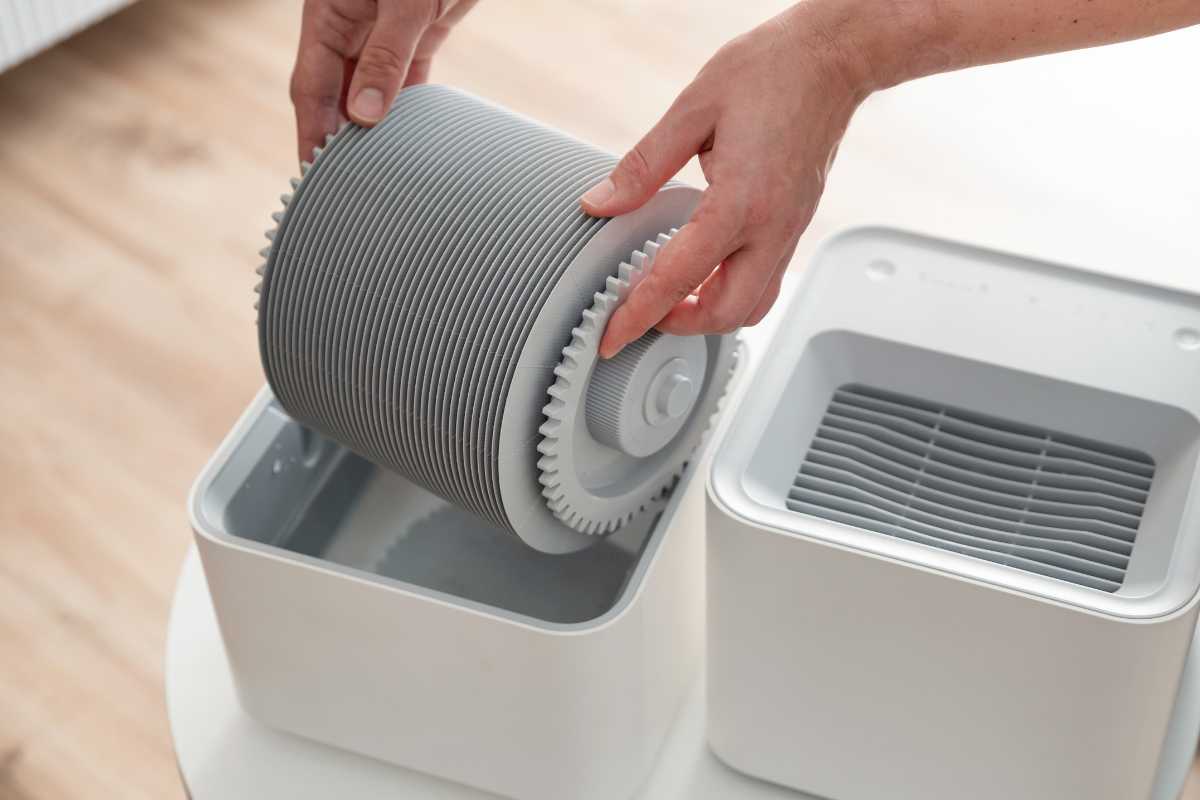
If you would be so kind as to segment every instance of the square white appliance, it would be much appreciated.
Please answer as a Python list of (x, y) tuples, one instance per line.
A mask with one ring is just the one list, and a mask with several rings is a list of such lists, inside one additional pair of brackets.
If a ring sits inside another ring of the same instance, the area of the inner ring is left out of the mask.
[(1200, 565), (1200, 514), (1196, 490), (1200, 421), (1200, 299), (1186, 294), (890, 230), (861, 229), (836, 237), (818, 253), (776, 336), (714, 454), (708, 494), (708, 740), (719, 757), (741, 771), (832, 800), (1137, 800), (1150, 796), (1196, 621)]

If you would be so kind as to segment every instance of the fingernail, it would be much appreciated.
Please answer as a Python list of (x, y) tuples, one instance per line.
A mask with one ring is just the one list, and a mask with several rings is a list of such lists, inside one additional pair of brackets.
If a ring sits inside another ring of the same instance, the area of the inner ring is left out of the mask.
[(585, 193), (581, 198), (582, 202), (592, 206), (601, 206), (611, 198), (615, 191), (615, 186), (611, 178), (605, 178), (602, 182), (594, 186)]
[(359, 119), (374, 122), (382, 118), (384, 112), (382, 91), (374, 88), (367, 88), (362, 90), (355, 96), (351, 110)]

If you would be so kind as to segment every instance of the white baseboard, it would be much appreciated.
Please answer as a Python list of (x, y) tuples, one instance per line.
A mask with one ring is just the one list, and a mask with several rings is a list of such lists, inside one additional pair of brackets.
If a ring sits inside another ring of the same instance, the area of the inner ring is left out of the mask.
[(129, 4), (133, 0), (0, 0), (0, 72), (5, 70), (118, 9)]

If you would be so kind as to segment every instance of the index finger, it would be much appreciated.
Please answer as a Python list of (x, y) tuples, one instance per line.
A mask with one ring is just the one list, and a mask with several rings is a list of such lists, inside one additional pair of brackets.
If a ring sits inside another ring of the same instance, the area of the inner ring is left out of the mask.
[(311, 0), (304, 4), (300, 25), (300, 40), (292, 73), (291, 95), (296, 117), (296, 137), (298, 141), (300, 161), (312, 161), (312, 151), (325, 143), (325, 137), (336, 132), (341, 116), (342, 98), (346, 93), (347, 59), (353, 59), (370, 29), (371, 20), (354, 18), (331, 12), (328, 4)]
[(676, 234), (657, 256), (648, 275), (634, 289), (610, 319), (600, 345), (600, 357), (611, 358), (626, 345), (640, 337), (657, 324), (708, 277), (721, 262), (738, 248), (742, 216), (718, 197), (711, 186), (704, 194), (690, 221)]
[(311, 25), (306, 22), (302, 36), (292, 77), (290, 91), (296, 118), (299, 160), (311, 161), (314, 148), (322, 145), (327, 135), (338, 131), (340, 104), (344, 82), (345, 61), (343, 56), (319, 40), (308, 29)]

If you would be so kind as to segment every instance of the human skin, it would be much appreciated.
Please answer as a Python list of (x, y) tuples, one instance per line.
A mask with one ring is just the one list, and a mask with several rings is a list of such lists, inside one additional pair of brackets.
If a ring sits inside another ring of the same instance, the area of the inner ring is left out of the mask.
[[(600, 355), (609, 358), (653, 327), (678, 335), (726, 332), (761, 321), (776, 300), (784, 272), (821, 196), (840, 141), (858, 105), (875, 91), (938, 72), (1138, 38), (1200, 23), (1199, 0), (803, 0), (724, 46), (710, 59), (649, 132), (621, 160), (609, 176), (580, 199), (585, 213), (614, 217), (640, 207), (691, 158), (697, 156), (708, 184), (690, 220), (659, 254), (654, 269), (612, 316), (600, 345)], [(427, 80), (433, 53), (475, 0), (307, 0), (292, 87), (302, 160), (339, 125), (339, 107), (356, 123), (369, 126), (380, 120), (401, 87)]]
[(380, 121), (401, 88), (428, 80), (434, 55), (454, 26), (478, 0), (305, 0), (297, 56), (290, 83), (290, 93), (295, 111), (300, 162), (311, 160), (313, 149), (323, 144), (327, 135), (335, 132), (347, 118), (367, 128)]

